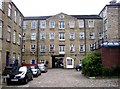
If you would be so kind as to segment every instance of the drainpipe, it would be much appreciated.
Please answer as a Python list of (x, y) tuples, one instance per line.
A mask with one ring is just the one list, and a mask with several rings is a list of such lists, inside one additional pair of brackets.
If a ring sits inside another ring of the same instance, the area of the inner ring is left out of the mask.
[(85, 57), (86, 55), (86, 23), (84, 18), (84, 29), (85, 41), (84, 39), (85, 47)]
[(39, 23), (40, 23), (38, 19), (37, 31), (37, 63), (38, 65), (39, 55)]

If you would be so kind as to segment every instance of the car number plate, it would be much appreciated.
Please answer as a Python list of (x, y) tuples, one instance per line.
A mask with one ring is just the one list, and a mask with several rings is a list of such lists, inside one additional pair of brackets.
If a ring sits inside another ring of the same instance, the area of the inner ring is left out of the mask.
[(18, 81), (18, 79), (11, 79), (11, 81)]

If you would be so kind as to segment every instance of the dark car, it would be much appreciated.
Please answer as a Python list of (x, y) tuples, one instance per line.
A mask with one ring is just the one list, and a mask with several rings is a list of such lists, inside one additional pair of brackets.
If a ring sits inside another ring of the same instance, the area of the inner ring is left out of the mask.
[(37, 76), (41, 75), (41, 71), (40, 68), (36, 65), (32, 65), (34, 66), (30, 66), (30, 67), (32, 71), (33, 76), (39, 77)]
[(76, 70), (79, 71), (82, 69), (82, 63), (76, 65)]
[(39, 69), (40, 67), (41, 72), (42, 72), (46, 73), (48, 70), (46, 66), (44, 65), (46, 64), (38, 64)]
[(33, 79), (33, 77), (32, 72), (30, 68), (25, 66), (21, 66), (23, 67), (19, 67), (15, 70), (13, 70), (9, 75), (8, 73), (6, 80), (7, 78), (7, 85), (11, 84), (13, 82), (22, 82), (26, 84), (28, 83), (28, 81)]
[(6, 76), (11, 73), (11, 71), (14, 69), (10, 66), (6, 66), (4, 70), (3, 71), (2, 75), (5, 76)]

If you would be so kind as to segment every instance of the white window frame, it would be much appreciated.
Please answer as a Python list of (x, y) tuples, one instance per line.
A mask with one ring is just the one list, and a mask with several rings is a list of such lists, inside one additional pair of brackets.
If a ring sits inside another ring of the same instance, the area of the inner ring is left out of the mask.
[(70, 20), (69, 22), (69, 26), (70, 28), (74, 28), (75, 26), (75, 21), (74, 20)]
[(16, 53), (13, 53), (12, 56), (12, 63), (14, 63), (16, 59)]
[(17, 42), (19, 46), (21, 43), (21, 34), (19, 34), (18, 37), (18, 42)]
[(26, 26), (26, 21), (23, 21), (23, 29), (26, 29), (27, 25)]
[(26, 40), (26, 36), (25, 35), (27, 34), (23, 33), (22, 38), (24, 40)]
[(22, 48), (22, 52), (25, 52), (25, 44), (23, 44)]
[(94, 28), (94, 22), (95, 24), (94, 20), (90, 19), (92, 20), (88, 20), (88, 27), (90, 28)]
[(105, 38), (103, 36), (103, 32), (99, 32), (99, 39)]
[(79, 37), (79, 39), (84, 39), (85, 37), (85, 33), (84, 32), (80, 32)]
[(85, 52), (85, 45), (81, 44), (79, 47), (79, 51), (81, 52)]
[(31, 40), (36, 40), (36, 33), (31, 33)]
[(6, 38), (7, 41), (11, 41), (11, 29), (8, 25), (7, 29)]
[(32, 21), (31, 24), (31, 29), (36, 29), (36, 21)]
[(75, 45), (74, 44), (70, 44), (70, 52), (75, 52)]
[(14, 29), (13, 36), (13, 43), (16, 43), (16, 36), (17, 34), (15, 30)]
[(31, 52), (35, 52), (36, 50), (36, 45), (35, 44), (31, 44), (30, 46), (30, 50)]
[(46, 21), (41, 21), (40, 23), (40, 27), (41, 29), (45, 29), (46, 27)]
[(94, 32), (90, 32), (90, 39), (95, 39), (95, 33)]
[(20, 14), (19, 16), (19, 25), (20, 27), (22, 23), (20, 22), (22, 22), (22, 18)]
[(17, 10), (15, 10), (14, 13), (14, 21), (17, 22)]
[(4, 0), (0, 0), (0, 9), (3, 10)]
[(59, 21), (59, 25), (58, 23), (59, 29), (65, 29), (65, 21)]
[(55, 38), (55, 33), (54, 32), (50, 32), (49, 36), (50, 38), (50, 40), (54, 40)]
[(75, 32), (70, 32), (70, 39), (75, 39)]
[(50, 44), (49, 46), (49, 50), (50, 52), (54, 52), (55, 50), (55, 45), (54, 44)]
[(46, 52), (46, 45), (40, 45), (40, 52)]
[(2, 30), (3, 32), (2, 25), (3, 27), (2, 23), (3, 24), (1, 20), (0, 21), (0, 38), (2, 38)]
[(84, 20), (78, 20), (79, 29), (80, 28), (84, 28)]
[(9, 3), (8, 8), (8, 16), (11, 17), (12, 15), (12, 7), (11, 3)]
[(59, 45), (59, 54), (65, 54), (65, 46), (63, 45)]
[(42, 32), (40, 34), (40, 39), (42, 40), (46, 39), (46, 33)]
[(65, 41), (65, 33), (63, 32), (59, 32), (59, 41)]
[(49, 28), (55, 28), (55, 21), (51, 20), (49, 23)]

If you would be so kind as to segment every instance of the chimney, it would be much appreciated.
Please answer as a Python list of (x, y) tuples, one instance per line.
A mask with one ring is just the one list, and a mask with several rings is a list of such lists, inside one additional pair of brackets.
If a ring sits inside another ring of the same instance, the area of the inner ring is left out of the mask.
[(112, 4), (116, 4), (117, 0), (112, 0), (108, 3)]

